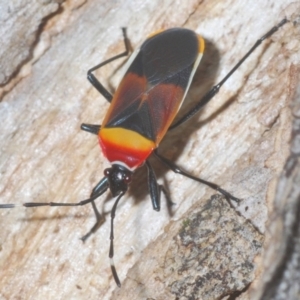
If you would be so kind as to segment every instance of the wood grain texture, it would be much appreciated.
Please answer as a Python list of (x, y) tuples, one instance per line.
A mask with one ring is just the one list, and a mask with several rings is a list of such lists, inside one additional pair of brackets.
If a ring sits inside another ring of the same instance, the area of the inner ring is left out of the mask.
[(19, 70), (22, 65), (31, 58), (31, 51), (35, 46), (37, 40), (39, 28), (42, 20), (53, 13), (58, 10), (59, 6), (55, 1), (33, 1), (32, 3), (15, 0), (7, 2), (5, 1), (1, 1), (0, 6), (1, 15), (0, 24), (0, 33), (2, 44), (0, 51), (1, 68), (0, 75), (0, 85), (6, 84)]
[[(100, 152), (96, 137), (80, 131), (81, 122), (100, 124), (109, 105), (86, 80), (86, 71), (98, 63), (124, 50), (120, 27), (126, 26), (132, 46), (136, 47), (152, 32), (170, 27), (181, 26), (195, 30), (205, 38), (207, 45), (203, 61), (196, 75), (183, 111), (189, 108), (214, 84), (221, 79), (258, 38), (284, 17), (286, 7), (289, 15), (300, 10), (290, 0), (250, 1), (239, 0), (209, 1), (136, 1), (90, 1), (36, 1), (52, 7), (36, 22), (31, 22), (21, 14), (18, 18), (20, 33), (13, 31), (2, 44), (1, 69), (10, 60), (9, 49), (20, 49), (19, 57), (30, 57), (5, 70), (2, 83), (0, 154), (0, 203), (47, 202), (74, 202), (86, 199), (108, 165)], [(163, 200), (161, 213), (153, 212), (147, 189), (145, 168), (138, 169), (131, 188), (118, 207), (115, 225), (115, 263), (123, 285), (121, 289), (116, 287), (111, 274), (108, 257), (109, 241), (109, 213), (112, 206), (109, 193), (97, 201), (98, 207), (104, 209), (106, 222), (84, 245), (80, 239), (94, 223), (94, 216), (90, 206), (78, 208), (44, 208), (26, 209), (22, 207), (0, 211), (0, 299), (167, 299), (187, 299), (170, 288), (181, 274), (166, 269), (166, 262), (176, 255), (174, 241), (181, 243), (180, 232), (185, 221), (206, 210), (213, 191), (188, 179), (169, 172), (152, 159), (159, 180), (170, 190), (172, 200), (176, 203), (171, 216)], [(290, 153), (290, 141), (292, 129), (292, 116), (290, 106), (295, 97), (295, 77), (299, 71), (299, 29), (292, 24), (288, 24), (260, 47), (226, 84), (210, 104), (196, 117), (168, 135), (162, 143), (160, 152), (194, 174), (218, 184), (244, 201), (230, 213), (245, 221), (252, 229), (247, 229), (244, 238), (265, 235), (267, 241), (272, 241), (270, 227), (275, 218), (269, 218), (274, 211), (277, 180)], [(243, 278), (239, 271), (229, 287), (228, 282), (218, 283), (215, 289), (206, 286), (206, 299), (217, 299), (230, 295), (239, 295), (239, 299), (250, 299), (250, 293), (265, 288), (258, 284), (264, 273), (266, 259), (260, 259), (260, 249), (250, 253), (242, 242), (232, 254), (232, 262), (245, 251), (245, 260), (253, 265), (246, 275), (249, 279), (242, 286)], [(106, 86), (114, 90), (120, 79), (123, 61), (119, 61), (100, 70), (97, 75)], [(214, 264), (222, 263), (233, 248), (215, 251), (222, 243), (212, 248)], [(27, 37), (21, 29), (30, 28), (36, 42), (22, 48), (19, 40)], [(27, 15), (33, 15), (37, 8), (33, 5), (27, 7)], [(225, 227), (223, 233), (231, 240), (233, 231)], [(195, 274), (192, 264), (182, 275)], [(182, 283), (199, 283), (196, 276)], [(211, 231), (220, 229), (218, 222), (220, 215), (216, 215), (215, 227)], [(181, 248), (177, 260), (188, 256)], [(203, 295), (194, 293), (195, 299), (205, 299)], [(210, 271), (205, 261), (203, 271)], [(177, 276), (172, 282), (170, 272)], [(272, 243), (266, 243), (266, 247), (272, 247)], [(229, 268), (227, 274), (235, 271)]]

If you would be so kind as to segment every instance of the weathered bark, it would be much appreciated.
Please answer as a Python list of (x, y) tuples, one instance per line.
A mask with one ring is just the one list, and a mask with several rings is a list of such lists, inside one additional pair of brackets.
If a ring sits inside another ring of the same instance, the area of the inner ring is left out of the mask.
[[(116, 287), (111, 274), (108, 257), (109, 241), (109, 215), (112, 204), (109, 194), (96, 201), (98, 206), (104, 209), (106, 220), (97, 233), (83, 244), (79, 239), (95, 223), (91, 206), (76, 208), (18, 208), (0, 211), (0, 299), (221, 299), (230, 295), (232, 299), (285, 299), (294, 299), (292, 292), (299, 292), (299, 265), (295, 264), (299, 247), (299, 202), (299, 102), (299, 31), (298, 27), (289, 22), (263, 44), (222, 88), (220, 92), (197, 117), (167, 135), (159, 151), (197, 176), (217, 183), (244, 201), (234, 208), (212, 190), (189, 179), (169, 172), (153, 159), (153, 165), (160, 180), (169, 190), (175, 205), (171, 214), (163, 200), (161, 213), (153, 212), (147, 189), (145, 168), (138, 169), (131, 188), (118, 207), (115, 224), (115, 263), (122, 282), (121, 290)], [(13, 11), (13, 14), (1, 14), (1, 29), (6, 33), (0, 52), (2, 101), (0, 105), (1, 130), (0, 145), (0, 203), (47, 202), (75, 202), (87, 198), (92, 188), (101, 178), (107, 163), (100, 152), (96, 137), (79, 131), (81, 122), (100, 124), (109, 105), (86, 80), (86, 70), (102, 61), (124, 50), (120, 27), (126, 26), (132, 46), (136, 47), (152, 32), (164, 28), (182, 26), (195, 30), (206, 39), (206, 51), (183, 109), (187, 110), (211, 87), (221, 79), (258, 38), (287, 15), (300, 10), (291, 0), (251, 1), (134, 1), (79, 1), (33, 1), (29, 7), (0, 3), (1, 11)], [(100, 70), (97, 75), (106, 86), (115, 90), (125, 61), (121, 60)], [(294, 288), (283, 294), (279, 290), (284, 283)], [(282, 183), (277, 187), (278, 177)]]

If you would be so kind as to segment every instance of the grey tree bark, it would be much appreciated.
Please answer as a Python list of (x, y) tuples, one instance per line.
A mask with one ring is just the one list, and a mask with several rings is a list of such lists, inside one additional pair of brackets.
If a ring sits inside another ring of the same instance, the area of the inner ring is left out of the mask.
[[(11, 210), (0, 210), (0, 299), (266, 299), (299, 299), (299, 75), (299, 24), (289, 23), (263, 43), (223, 87), (220, 92), (195, 118), (167, 135), (159, 151), (193, 174), (216, 183), (243, 200), (239, 205), (230, 206), (226, 200), (208, 188), (165, 169), (156, 160), (151, 160), (159, 179), (167, 188), (175, 204), (171, 214), (163, 200), (161, 213), (153, 212), (147, 189), (145, 168), (138, 170), (129, 191), (118, 207), (115, 225), (115, 262), (123, 287), (117, 288), (112, 278), (108, 257), (109, 241), (109, 214), (113, 203), (109, 194), (96, 201), (107, 219), (96, 234), (83, 244), (80, 239), (94, 224), (94, 216), (90, 206), (78, 208), (43, 208), (27, 209), (21, 206)], [(0, 107), (1, 130), (0, 141), (0, 203), (48, 202), (76, 202), (87, 198), (108, 164), (99, 150), (97, 138), (80, 131), (81, 122), (100, 124), (109, 105), (86, 80), (86, 71), (98, 63), (123, 51), (121, 27), (126, 26), (132, 46), (137, 47), (151, 32), (176, 26), (190, 28), (203, 36), (206, 42), (206, 51), (182, 111), (193, 106), (209, 88), (219, 81), (253, 44), (261, 36), (285, 16), (297, 20), (300, 5), (290, 0), (250, 1), (169, 1), (132, 1), (31, 1), (29, 6), (22, 1), (0, 1), (1, 42), (0, 57), (1, 102)], [(118, 85), (124, 63), (122, 59), (98, 71), (96, 76), (113, 91)]]

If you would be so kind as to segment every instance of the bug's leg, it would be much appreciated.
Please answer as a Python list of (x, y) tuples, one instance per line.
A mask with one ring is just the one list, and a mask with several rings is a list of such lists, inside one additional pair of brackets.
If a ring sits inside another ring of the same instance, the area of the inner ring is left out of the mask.
[(101, 127), (101, 125), (96, 125), (92, 124), (82, 123), (80, 128), (82, 129), (80, 130), (86, 131), (93, 134), (98, 135), (99, 131)]
[(98, 91), (101, 95), (103, 95), (108, 102), (112, 102), (111, 101), (113, 97), (111, 93), (107, 91), (107, 90), (99, 81), (94, 75), (92, 72), (113, 61), (117, 59), (128, 55), (130, 51), (130, 46), (126, 31), (126, 28), (122, 28), (123, 36), (124, 40), (125, 50), (124, 52), (109, 59), (99, 64), (88, 70), (87, 75), (87, 77), (90, 82)]
[[(92, 228), (90, 229), (88, 233), (81, 237), (81, 240), (84, 242), (93, 234), (97, 231), (100, 226), (104, 223), (105, 219), (103, 215), (99, 213), (99, 212), (94, 201), (91, 202), (96, 219), (96, 221)], [(102, 189), (102, 181), (100, 181), (95, 187), (92, 191), (90, 198), (94, 198)]]
[[(126, 31), (126, 28), (122, 28), (123, 36), (124, 40), (125, 50), (124, 52), (109, 59), (103, 62), (88, 70), (87, 75), (87, 77), (91, 84), (97, 89), (99, 93), (103, 95), (108, 102), (112, 102), (111, 101), (113, 97), (111, 93), (107, 91), (107, 90), (99, 81), (94, 75), (93, 72), (98, 69), (107, 64), (117, 59), (128, 55), (130, 51), (130, 46)], [(98, 135), (101, 125), (88, 124), (84, 123), (82, 124), (81, 125), (81, 130), (87, 131), (87, 132)]]
[(98, 210), (94, 201), (91, 202), (96, 218), (96, 221), (92, 228), (83, 236), (80, 239), (84, 242), (93, 234), (95, 233), (104, 222), (105, 220), (104, 216), (101, 215)]
[(219, 192), (225, 196), (225, 197), (230, 199), (238, 203), (241, 201), (241, 200), (235, 197), (225, 190), (220, 187), (216, 184), (202, 179), (194, 176), (182, 170), (178, 166), (168, 159), (162, 156), (155, 150), (154, 153), (158, 159), (162, 162), (174, 172), (182, 175), (206, 185), (215, 190)]
[(161, 193), (162, 191), (167, 200), (168, 205), (170, 206), (174, 204), (171, 200), (169, 195), (164, 187), (157, 182), (155, 173), (150, 163), (146, 159), (146, 164), (148, 171), (148, 183), (149, 191), (153, 207), (154, 210), (159, 211), (160, 209), (160, 200)]
[(110, 245), (109, 254), (111, 269), (114, 279), (119, 288), (120, 286), (121, 288), (121, 284), (118, 276), (116, 270), (115, 265), (113, 260), (114, 254), (114, 246), (113, 242), (114, 238), (114, 223), (113, 223), (115, 216), (117, 206), (119, 201), (124, 194), (124, 192), (122, 192), (118, 197), (115, 202), (111, 211), (111, 224), (110, 241)]
[(256, 42), (251, 48), (238, 62), (221, 81), (205, 94), (201, 100), (189, 111), (171, 126), (170, 126), (169, 130), (172, 130), (191, 118), (204, 106), (218, 93), (221, 87), (231, 76), (243, 63), (254, 51), (264, 40), (268, 38), (273, 34), (281, 27), (289, 21), (285, 18), (279, 23), (270, 30), (264, 35), (256, 41)]
[(160, 211), (160, 189), (156, 179), (156, 176), (152, 167), (148, 161), (149, 160), (146, 160), (146, 164), (148, 172), (148, 184), (151, 201), (152, 201), (153, 209), (157, 211)]

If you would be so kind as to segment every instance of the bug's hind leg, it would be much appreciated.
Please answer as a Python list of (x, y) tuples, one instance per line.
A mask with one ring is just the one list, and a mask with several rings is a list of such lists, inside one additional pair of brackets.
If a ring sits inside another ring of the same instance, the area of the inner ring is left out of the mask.
[[(108, 102), (112, 101), (113, 96), (100, 82), (95, 76), (93, 73), (96, 70), (113, 61), (125, 56), (128, 56), (130, 52), (130, 43), (128, 37), (127, 38), (126, 28), (122, 28), (123, 37), (124, 39), (125, 51), (120, 54), (117, 55), (110, 58), (88, 70), (87, 75), (87, 77), (90, 82), (97, 90)], [(98, 125), (82, 123), (81, 126), (81, 130), (82, 130), (98, 135), (98, 133), (102, 125)]]
[(130, 44), (127, 36), (126, 29), (127, 28), (122, 28), (123, 35), (125, 48), (125, 51), (99, 64), (88, 70), (87, 75), (87, 77), (90, 82), (97, 90), (100, 94), (104, 96), (104, 98), (110, 103), (113, 97), (111, 93), (106, 89), (94, 75), (93, 72), (98, 69), (111, 62), (119, 58), (126, 56), (130, 53)]
[(261, 43), (275, 33), (280, 28), (285, 24), (289, 22), (290, 21), (285, 18), (275, 26), (272, 28), (264, 35), (255, 42), (255, 43), (250, 49), (236, 64), (228, 73), (217, 85), (213, 86), (211, 90), (206, 93), (203, 97), (193, 108), (180, 118), (180, 119), (170, 126), (169, 130), (171, 130), (179, 126), (191, 118), (217, 94), (223, 85), (231, 76), (243, 63), (254, 51)]
[(155, 149), (154, 153), (159, 160), (168, 167), (174, 172), (182, 175), (191, 179), (199, 182), (206, 185), (222, 194), (228, 199), (230, 199), (238, 203), (241, 201), (240, 199), (235, 197), (231, 194), (217, 185), (217, 184), (210, 182), (194, 176), (184, 171), (170, 160), (162, 156)]

